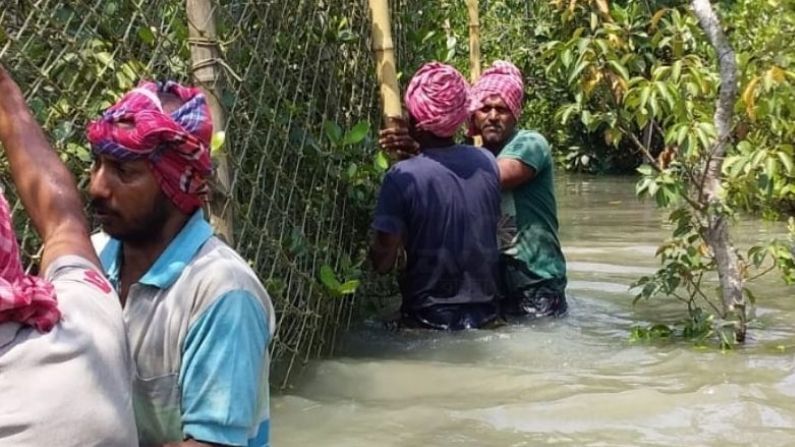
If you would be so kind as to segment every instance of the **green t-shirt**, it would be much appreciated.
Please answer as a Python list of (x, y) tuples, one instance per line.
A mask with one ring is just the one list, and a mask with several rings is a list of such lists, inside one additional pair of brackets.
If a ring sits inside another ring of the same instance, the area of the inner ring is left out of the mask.
[(554, 174), (550, 148), (544, 137), (536, 132), (519, 130), (508, 142), (497, 157), (517, 159), (535, 170), (535, 177), (530, 181), (511, 190), (504, 190), (502, 194), (502, 219), (499, 232), (500, 249), (504, 254), (522, 262), (527, 268), (527, 283), (554, 283), (564, 287), (566, 283), (566, 266), (558, 235), (557, 205), (554, 190)]

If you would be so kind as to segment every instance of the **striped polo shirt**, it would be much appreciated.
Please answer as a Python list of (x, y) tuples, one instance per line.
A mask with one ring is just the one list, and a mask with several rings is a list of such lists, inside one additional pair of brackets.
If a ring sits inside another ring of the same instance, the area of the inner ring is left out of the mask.
[[(269, 357), (268, 344), (274, 333), (275, 319), (271, 300), (254, 272), (236, 252), (215, 236), (202, 211), (198, 210), (138, 282), (130, 286), (123, 314), (135, 368), (132, 394), (141, 445), (159, 444), (187, 439), (233, 446), (269, 446)], [(92, 238), (108, 278), (119, 289), (121, 242), (101, 233)]]

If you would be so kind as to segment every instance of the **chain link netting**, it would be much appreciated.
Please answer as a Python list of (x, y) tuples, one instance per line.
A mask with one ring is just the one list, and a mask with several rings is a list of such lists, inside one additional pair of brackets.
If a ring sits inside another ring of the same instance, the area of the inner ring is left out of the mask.
[[(84, 135), (84, 125), (142, 79), (191, 80), (191, 45), (217, 45), (220, 56), (212, 62), (221, 76), (217, 91), (226, 116), (225, 143), (220, 154), (228, 160), (231, 177), (225, 206), (232, 211), (234, 246), (260, 276), (276, 306), (278, 329), (272, 347), (278, 382), (282, 386), (298, 364), (332, 350), (340, 328), (348, 325), (354, 308), (356, 283), (366, 274), (362, 265), (372, 207), (386, 160), (377, 154), (373, 131), (380, 125), (378, 90), (370, 47), (367, 0), (346, 1), (303, 0), (223, 1), (213, 3), (212, 13), (218, 34), (216, 43), (190, 39), (185, 2), (172, 0), (86, 1), (6, 0), (0, 12), (0, 61), (21, 85), (31, 107), (58, 152), (85, 189), (91, 157)], [(15, 223), (26, 260), (34, 266), (40, 243), (14, 198), (6, 161), (2, 158), (2, 182), (14, 207)], [(412, 1), (392, 2), (398, 61), (412, 57), (404, 50)]]

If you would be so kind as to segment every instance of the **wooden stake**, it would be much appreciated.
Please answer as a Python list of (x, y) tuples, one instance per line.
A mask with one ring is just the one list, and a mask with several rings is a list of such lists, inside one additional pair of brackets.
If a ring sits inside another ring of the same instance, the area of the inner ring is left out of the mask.
[[(481, 74), (480, 34), (479, 9), (478, 0), (467, 0), (467, 4), (469, 15), (469, 36), (470, 58), (470, 78), (473, 85), (479, 78)], [(482, 146), (482, 137), (478, 135), (473, 138), (473, 144), (478, 147)]]
[(391, 24), (388, 0), (369, 0), (372, 23), (372, 32), (373, 50), (376, 61), (377, 78), (379, 82), (382, 102), (384, 122), (387, 127), (392, 127), (397, 124), (392, 119), (402, 117), (402, 111), (399, 86), (398, 86), (394, 53), (394, 47), (391, 32)]
[[(220, 101), (220, 71), (218, 67), (219, 53), (217, 43), (217, 39), (215, 15), (211, 0), (186, 0), (186, 10), (188, 19), (193, 81), (204, 93), (212, 116), (214, 132), (222, 131), (226, 128), (225, 114)], [(216, 231), (229, 245), (233, 245), (233, 214), (231, 196), (231, 179), (228, 155), (225, 150), (213, 158), (216, 171), (209, 206), (210, 220)]]

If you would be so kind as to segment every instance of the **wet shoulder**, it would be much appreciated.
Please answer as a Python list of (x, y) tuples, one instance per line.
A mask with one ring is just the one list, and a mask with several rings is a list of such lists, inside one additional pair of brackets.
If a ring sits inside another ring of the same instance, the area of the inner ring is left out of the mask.
[(530, 130), (519, 130), (499, 154), (499, 158), (517, 158), (534, 167), (539, 170), (543, 170), (551, 165), (551, 152), (549, 144), (545, 137), (536, 131)]
[(550, 154), (550, 147), (546, 138), (538, 132), (533, 130), (519, 130), (516, 134), (505, 147), (503, 151), (500, 155), (507, 154), (516, 151), (533, 151)]

